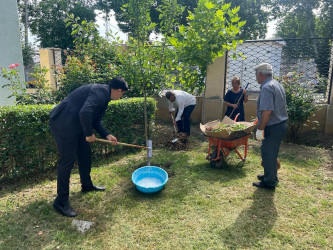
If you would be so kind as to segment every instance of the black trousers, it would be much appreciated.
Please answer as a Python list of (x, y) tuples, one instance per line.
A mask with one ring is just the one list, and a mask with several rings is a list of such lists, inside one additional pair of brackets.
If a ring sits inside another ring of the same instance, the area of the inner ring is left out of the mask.
[(288, 125), (286, 120), (282, 122), (271, 126), (266, 126), (264, 132), (264, 139), (261, 146), (261, 153), (264, 170), (264, 182), (269, 186), (274, 187), (278, 184), (277, 167), (277, 159), (281, 142), (287, 131)]
[(56, 130), (51, 126), (51, 131), (56, 143), (59, 155), (59, 159), (57, 171), (57, 197), (55, 201), (59, 204), (64, 204), (68, 203), (69, 197), (69, 192), (70, 174), (73, 167), (76, 159), (78, 160), (79, 171), (81, 182), (82, 187), (89, 187), (93, 185), (90, 177), (91, 167), (92, 162), (91, 157), (92, 154), (90, 144), (85, 140), (85, 136), (83, 134), (70, 138), (64, 138), (58, 134)]
[[(191, 114), (193, 111), (195, 107), (195, 105), (191, 105), (186, 107), (185, 106), (183, 113), (181, 117), (181, 120), (177, 121), (178, 131), (178, 133), (182, 132), (188, 134), (186, 135), (190, 135), (190, 118)], [(176, 114), (177, 117), (178, 112), (178, 108)]]

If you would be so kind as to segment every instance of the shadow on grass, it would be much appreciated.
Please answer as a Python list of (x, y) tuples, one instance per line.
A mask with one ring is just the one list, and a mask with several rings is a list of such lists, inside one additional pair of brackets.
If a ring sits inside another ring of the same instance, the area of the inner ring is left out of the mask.
[[(31, 188), (40, 183), (47, 181), (53, 181), (57, 179), (57, 166), (48, 169), (43, 172), (36, 172), (28, 174), (24, 176), (12, 178), (4, 178), (0, 183), (0, 197), (1, 197), (7, 194), (15, 191), (19, 192), (25, 189)], [(124, 152), (120, 152), (119, 154), (110, 156), (105, 156), (98, 158), (97, 157), (93, 158), (93, 168), (98, 168), (103, 164), (107, 162), (120, 160), (128, 154)], [(71, 175), (79, 173), (77, 164), (76, 162), (71, 172)]]
[(269, 190), (257, 189), (253, 194), (253, 202), (251, 206), (240, 213), (234, 223), (228, 227), (221, 233), (221, 237), (226, 246), (233, 248), (236, 246), (241, 249), (246, 248), (250, 248), (254, 246), (260, 246), (260, 241), (266, 237), (271, 231), (277, 219), (278, 215), (274, 202), (274, 191)]
[(60, 215), (53, 209), (52, 205), (53, 204), (46, 200), (41, 200), (32, 202), (28, 205), (9, 212), (4, 212), (0, 214), (1, 227), (0, 232), (0, 249), (42, 249), (47, 246), (50, 246), (50, 241), (54, 240), (60, 244), (62, 240), (57, 237), (67, 237), (65, 244), (72, 241), (70, 240), (76, 241), (75, 238), (82, 237), (80, 232), (76, 231), (71, 225), (72, 218), (65, 217)]
[[(295, 144), (283, 143), (282, 143), (279, 151), (279, 155), (278, 157), (282, 163), (287, 163), (296, 165), (301, 168), (306, 168), (314, 166), (314, 163), (318, 163), (325, 159), (325, 158), (329, 158), (324, 151), (318, 148), (300, 145)], [(251, 151), (255, 152), (259, 157), (261, 154), (260, 145), (251, 145)]]
[(0, 197), (1, 197), (9, 193), (15, 192), (17, 191), (19, 192), (25, 189), (31, 188), (35, 186), (37, 184), (43, 182), (47, 180), (52, 181), (57, 179), (57, 176), (56, 167), (54, 167), (44, 172), (32, 173), (28, 175), (16, 178), (7, 178), (3, 179), (0, 183)]

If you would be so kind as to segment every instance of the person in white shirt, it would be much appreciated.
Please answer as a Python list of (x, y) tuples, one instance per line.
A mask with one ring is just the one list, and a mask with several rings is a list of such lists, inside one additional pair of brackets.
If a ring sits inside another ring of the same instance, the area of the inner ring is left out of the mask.
[(171, 91), (166, 91), (165, 95), (168, 100), (169, 108), (169, 112), (171, 113), (176, 110), (175, 109), (173, 105), (176, 104), (177, 108), (176, 117), (174, 123), (175, 126), (177, 124), (178, 129), (178, 133), (182, 132), (187, 134), (189, 137), (190, 133), (190, 116), (195, 107), (196, 103), (196, 98), (192, 95), (184, 91), (180, 90), (173, 90)]

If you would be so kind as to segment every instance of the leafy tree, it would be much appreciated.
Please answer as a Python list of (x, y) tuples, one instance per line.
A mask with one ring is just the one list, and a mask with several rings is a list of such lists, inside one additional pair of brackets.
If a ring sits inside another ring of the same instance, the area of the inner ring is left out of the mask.
[[(247, 20), (247, 22), (239, 33), (239, 37), (242, 39), (249, 39), (264, 38), (266, 33), (268, 18), (270, 12), (262, 8), (270, 3), (270, 0), (227, 0), (218, 2), (223, 3), (231, 3), (231, 8), (239, 6), (241, 7), (238, 13), (242, 20)], [(126, 33), (131, 33), (135, 34), (135, 28), (126, 15), (126, 10), (122, 6), (128, 2), (127, 0), (99, 0), (99, 5), (101, 9), (107, 9), (111, 8), (115, 11), (115, 16), (121, 30)], [(181, 25), (187, 25), (188, 21), (187, 18), (190, 12), (194, 13), (194, 9), (198, 7), (198, 0), (178, 0), (176, 1), (183, 9), (182, 13), (175, 20)], [(156, 24), (155, 30), (151, 30), (160, 34), (162, 26), (161, 23), (162, 21), (159, 10), (161, 6), (165, 5), (164, 0), (156, 0), (150, 7), (150, 17), (152, 22)]]
[(30, 66), (34, 64), (33, 59), (34, 52), (32, 47), (29, 43), (26, 47), (25, 44), (23, 44), (22, 47), (23, 62), (25, 67)]
[[(99, 0), (98, 3), (99, 8), (106, 11), (110, 8), (115, 12), (115, 16), (119, 27), (123, 32), (133, 34), (130, 36), (135, 37), (136, 32), (135, 31), (135, 23), (131, 22), (132, 18), (126, 11), (128, 6), (129, 0)], [(147, 9), (151, 20), (155, 25), (155, 29), (150, 31), (150, 33), (154, 31), (160, 33), (162, 25), (161, 24), (160, 13), (159, 9), (165, 4), (164, 0), (156, 0), (154, 1), (150, 1), (150, 4)], [(185, 9), (178, 18), (177, 16), (177, 22), (182, 24), (186, 24), (187, 20), (186, 19), (188, 15), (188, 11), (193, 11), (197, 4), (198, 0), (178, 0), (177, 3), (181, 5)], [(123, 7), (125, 4), (127, 7)]]
[(196, 87), (199, 94), (204, 90), (204, 79), (206, 76), (207, 66), (213, 62), (218, 57), (224, 55), (226, 50), (236, 49), (237, 44), (243, 42), (236, 37), (240, 31), (241, 27), (245, 25), (246, 21), (240, 21), (238, 14), (240, 7), (230, 8), (231, 4), (224, 4), (217, 0), (200, 0), (194, 13), (191, 12), (188, 17), (188, 26), (180, 26), (179, 31), (170, 38), (169, 41), (175, 48), (180, 59), (180, 61), (199, 68), (200, 78), (197, 84), (188, 84), (185, 81), (183, 87), (192, 91), (194, 91)]
[[(307, 30), (303, 30), (303, 32), (308, 32), (309, 35), (305, 37), (315, 37), (315, 28), (314, 24), (315, 18), (314, 10), (319, 8), (322, 0), (305, 0), (307, 1), (299, 0), (271, 0), (272, 8), (273, 8), (272, 12), (278, 17), (282, 17), (283, 19), (291, 15), (295, 15), (297, 16), (296, 20), (301, 20), (299, 21), (303, 24), (299, 27), (301, 32), (305, 25), (307, 26)], [(296, 27), (296, 22), (295, 25)]]
[(95, 83), (98, 77), (98, 73), (93, 62), (89, 57), (90, 56), (85, 56), (82, 60), (74, 55), (70, 55), (66, 57), (66, 62), (64, 66), (57, 69), (57, 81), (60, 82), (60, 86), (54, 94), (56, 100), (59, 101), (63, 99), (70, 93), (77, 88), (83, 85), (91, 83)]
[(266, 35), (267, 31), (267, 24), (269, 21), (270, 11), (262, 7), (268, 6), (271, 0), (228, 0), (224, 2), (231, 3), (230, 8), (234, 8), (240, 6), (239, 10), (238, 15), (242, 20), (246, 20), (246, 24), (242, 28), (239, 33), (239, 38), (244, 40), (257, 39), (259, 38), (264, 39)]
[[(333, 34), (333, 16), (332, 18), (333, 11), (333, 7), (329, 0), (310, 0), (306, 1), (298, 0), (273, 0), (272, 2), (277, 5), (275, 12), (278, 16), (282, 17), (282, 21), (279, 24), (277, 30), (277, 36), (284, 38), (304, 38), (327, 37), (331, 37)], [(285, 54), (291, 57), (291, 59), (304, 58), (313, 58), (318, 66), (319, 75), (326, 77), (328, 76), (330, 49), (330, 45), (329, 40), (308, 39), (306, 40), (301, 40), (296, 43), (293, 41), (286, 41)]]
[[(193, 93), (200, 94), (204, 89), (207, 66), (213, 62), (215, 58), (224, 54), (225, 50), (234, 49), (241, 40), (236, 38), (245, 22), (240, 20), (238, 14), (239, 8), (230, 8), (231, 4), (223, 4), (217, 0), (210, 1), (206, 0), (200, 0), (198, 7), (188, 16), (188, 25), (179, 25), (179, 19), (185, 8), (178, 4), (176, 0), (164, 0), (159, 7), (161, 24), (161, 31), (165, 37), (160, 41), (150, 42), (146, 39), (148, 35), (155, 27), (149, 16), (152, 2), (140, 0), (132, 0), (123, 7), (127, 9), (127, 19), (134, 17), (131, 21), (135, 27), (136, 32), (135, 37), (131, 37), (125, 46), (117, 46), (100, 38), (93, 24), (70, 17), (68, 22), (73, 28), (72, 34), (75, 38), (76, 46), (76, 57), (82, 62), (82, 55), (86, 56), (96, 64), (95, 68), (98, 73), (94, 76), (97, 81), (116, 75), (124, 76), (130, 85), (131, 89), (128, 95), (133, 96), (139, 96), (145, 93), (149, 95), (158, 93), (160, 89), (170, 88), (175, 85)], [(99, 73), (105, 71), (104, 76)], [(179, 31), (175, 32), (177, 26)]]
[(99, 72), (96, 82), (104, 82), (111, 77), (110, 74), (110, 65), (114, 64), (115, 52), (115, 43), (110, 43), (104, 38), (100, 36), (95, 23), (89, 22), (85, 20), (81, 21), (79, 17), (74, 17), (74, 15), (70, 15), (66, 20), (66, 27), (71, 26), (72, 30), (71, 34), (74, 38), (75, 48), (75, 54), (81, 61), (87, 59), (87, 57), (91, 59), (95, 66), (95, 70)]
[[(323, 66), (319, 70), (320, 75), (324, 78), (328, 76), (328, 71), (330, 63), (330, 55), (333, 39), (333, 4), (330, 0), (326, 0), (322, 2), (322, 7), (319, 14), (316, 19), (315, 28), (316, 26), (315, 32), (318, 37), (325, 37), (332, 38), (330, 44), (328, 40), (324, 42), (320, 42), (317, 46), (320, 53), (318, 55), (316, 59), (316, 63)], [(326, 82), (326, 86), (327, 84), (329, 82)]]
[(318, 17), (316, 20), (316, 33), (321, 37), (333, 37), (333, 4), (331, 0), (323, 0), (322, 3)]
[(84, 1), (74, 0), (46, 0), (40, 1), (34, 0), (34, 2), (29, 5), (29, 24), (32, 34), (36, 35), (41, 47), (55, 47), (65, 49), (74, 47), (73, 41), (74, 39), (71, 33), (71, 29), (66, 26), (65, 20), (67, 17), (66, 13), (74, 14), (82, 20), (91, 21), (95, 21), (95, 16), (94, 9)]

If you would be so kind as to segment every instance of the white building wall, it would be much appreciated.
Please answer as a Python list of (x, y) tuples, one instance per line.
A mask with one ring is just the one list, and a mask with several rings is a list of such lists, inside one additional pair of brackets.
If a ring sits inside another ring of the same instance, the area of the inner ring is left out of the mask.
[[(19, 74), (22, 81), (24, 80), (24, 70), (20, 38), (19, 25), (17, 5), (17, 1), (11, 0), (0, 0), (0, 63), (0, 67), (8, 69), (10, 64), (17, 63), (21, 65), (15, 69), (19, 69)], [(0, 76), (0, 106), (9, 105), (14, 105), (14, 98), (9, 99), (7, 98), (10, 94), (10, 91), (6, 88), (1, 87), (8, 82)]]

